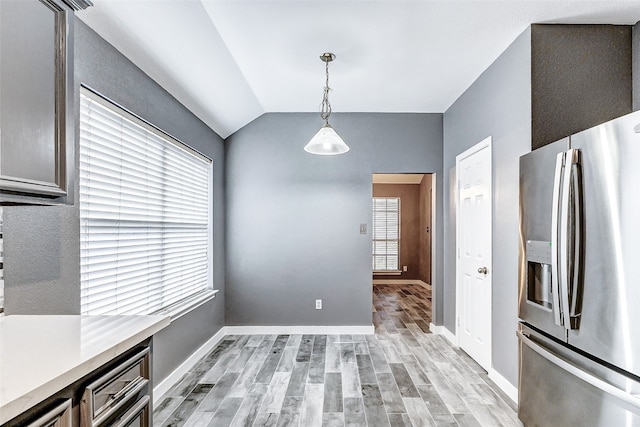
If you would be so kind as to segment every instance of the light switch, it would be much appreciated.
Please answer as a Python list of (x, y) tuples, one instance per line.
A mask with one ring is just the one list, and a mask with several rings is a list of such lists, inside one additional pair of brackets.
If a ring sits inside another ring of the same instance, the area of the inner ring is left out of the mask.
[(367, 232), (367, 224), (360, 224), (360, 234), (366, 234)]

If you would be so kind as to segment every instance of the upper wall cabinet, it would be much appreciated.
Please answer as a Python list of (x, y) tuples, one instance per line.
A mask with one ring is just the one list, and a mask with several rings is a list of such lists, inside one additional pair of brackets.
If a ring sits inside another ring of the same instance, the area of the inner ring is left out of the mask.
[(533, 24), (531, 28), (532, 147), (536, 149), (575, 133), (632, 112), (632, 27), (628, 25), (589, 25)]
[(91, 4), (80, 0), (0, 0), (0, 204), (57, 204), (72, 203), (72, 180), (74, 167), (73, 72), (73, 9), (83, 8)]

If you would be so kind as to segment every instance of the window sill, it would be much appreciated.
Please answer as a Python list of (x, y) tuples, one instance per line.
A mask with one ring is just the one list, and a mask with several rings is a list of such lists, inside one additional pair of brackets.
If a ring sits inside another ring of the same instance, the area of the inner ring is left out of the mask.
[(373, 275), (400, 275), (403, 273), (400, 271), (387, 271), (389, 270), (382, 271), (378, 271), (374, 270), (373, 273)]
[(152, 314), (166, 315), (170, 316), (172, 322), (210, 301), (214, 299), (219, 290), (208, 290), (202, 292), (176, 304), (154, 313)]

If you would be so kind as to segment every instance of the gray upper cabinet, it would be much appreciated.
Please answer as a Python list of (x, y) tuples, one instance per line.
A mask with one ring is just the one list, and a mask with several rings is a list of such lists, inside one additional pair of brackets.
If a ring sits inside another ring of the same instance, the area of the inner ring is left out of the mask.
[(83, 1), (39, 0), (0, 0), (0, 204), (57, 204), (72, 203), (72, 187), (70, 182), (74, 168), (73, 71), (73, 10), (85, 7), (91, 4)]
[(531, 29), (531, 95), (532, 117), (532, 149), (536, 149), (573, 134), (629, 113), (632, 109), (632, 27), (628, 25), (612, 25), (590, 24), (586, 25), (564, 24), (532, 24)]

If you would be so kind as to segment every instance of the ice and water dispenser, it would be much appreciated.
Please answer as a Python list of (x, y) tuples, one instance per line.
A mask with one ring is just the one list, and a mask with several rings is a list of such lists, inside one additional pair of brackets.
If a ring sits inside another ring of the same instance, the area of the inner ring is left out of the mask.
[(548, 309), (552, 309), (552, 291), (551, 284), (552, 280), (551, 255), (551, 242), (541, 241), (526, 241), (527, 282), (527, 301), (537, 304)]

